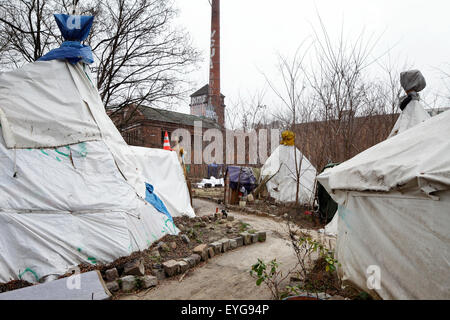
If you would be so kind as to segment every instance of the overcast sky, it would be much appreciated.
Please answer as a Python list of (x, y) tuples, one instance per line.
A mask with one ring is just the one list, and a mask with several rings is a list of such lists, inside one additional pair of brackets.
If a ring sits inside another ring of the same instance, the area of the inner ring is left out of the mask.
[[(391, 61), (402, 66), (406, 62), (423, 72), (428, 84), (423, 93), (425, 97), (432, 96), (435, 92), (444, 93), (444, 88), (438, 68), (444, 68), (450, 72), (450, 24), (449, 19), (450, 1), (446, 0), (338, 0), (221, 0), (221, 91), (226, 97), (226, 102), (235, 101), (240, 94), (244, 96), (266, 86), (262, 71), (270, 77), (276, 74), (277, 53), (288, 56), (293, 54), (303, 40), (311, 36), (313, 27), (318, 28), (317, 9), (331, 36), (338, 36), (343, 21), (344, 31), (349, 37), (356, 37), (364, 28), (367, 35), (373, 34), (381, 37), (374, 51), (375, 56), (390, 50)], [(191, 74), (188, 78), (196, 83), (196, 90), (208, 82), (211, 10), (208, 0), (174, 0), (180, 11), (177, 22), (189, 32), (196, 47), (202, 52), (204, 60), (199, 71)], [(182, 112), (189, 112), (188, 101), (176, 108)], [(265, 104), (276, 105), (275, 98), (269, 93)]]

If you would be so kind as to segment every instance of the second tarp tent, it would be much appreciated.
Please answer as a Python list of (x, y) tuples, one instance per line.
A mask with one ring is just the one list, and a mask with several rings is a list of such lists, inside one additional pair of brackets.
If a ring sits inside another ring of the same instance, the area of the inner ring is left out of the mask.
[[(266, 184), (269, 195), (279, 202), (295, 202), (297, 197), (297, 181), (299, 181), (299, 186), (298, 199), (299, 203), (309, 203), (313, 200), (316, 175), (316, 169), (310, 162), (295, 146), (285, 145), (279, 145), (272, 153), (263, 166), (261, 170), (261, 180), (269, 179)], [(299, 179), (297, 179), (297, 169), (299, 173)]]
[(138, 147), (130, 146), (130, 149), (136, 158), (140, 170), (143, 174), (145, 181), (154, 187), (154, 191), (163, 202), (167, 208), (172, 217), (176, 217), (185, 215), (191, 217), (196, 216), (191, 205), (191, 200), (184, 173), (175, 151), (169, 151), (161, 149)]
[(360, 288), (384, 299), (450, 299), (450, 279), (447, 274), (450, 267), (450, 139), (450, 112), (446, 112), (413, 127), (363, 152), (351, 159), (322, 173), (318, 178), (339, 205), (338, 231), (336, 256), (342, 266), (339, 271), (343, 280), (351, 282)]

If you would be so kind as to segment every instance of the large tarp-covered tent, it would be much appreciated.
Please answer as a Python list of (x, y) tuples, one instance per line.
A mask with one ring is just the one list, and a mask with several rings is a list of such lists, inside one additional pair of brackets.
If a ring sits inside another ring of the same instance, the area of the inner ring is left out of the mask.
[(297, 190), (297, 167), (300, 173), (299, 176), (299, 192), (298, 197), (299, 203), (310, 203), (314, 196), (314, 188), (316, 176), (316, 168), (310, 162), (295, 146), (285, 145), (279, 145), (272, 153), (263, 166), (261, 170), (261, 181), (268, 177), (270, 178), (266, 185), (270, 196), (281, 202), (295, 202)]
[[(146, 182), (136, 163), (136, 159), (107, 114), (85, 61), (85, 46), (70, 42), (40, 61), (28, 64), (17, 70), (0, 74), (0, 122), (1, 126), (0, 143), (0, 283), (22, 278), (34, 283), (51, 274), (64, 274), (68, 267), (82, 263), (107, 263), (138, 250), (146, 249), (156, 240), (167, 234), (176, 234), (180, 231), (174, 225), (171, 218), (156, 209), (146, 201)], [(62, 29), (69, 16), (60, 14), (57, 18)], [(90, 22), (89, 17), (80, 17), (82, 30)]]
[[(447, 274), (450, 267), (450, 139), (450, 112), (445, 112), (396, 135), (341, 164), (322, 173), (318, 178), (339, 205), (338, 233), (336, 250), (337, 258), (342, 265), (340, 272), (343, 279), (385, 299), (450, 299), (450, 279)], [(372, 286), (371, 291), (367, 286), (369, 271), (379, 269), (380, 287)]]
[(175, 151), (169, 151), (161, 149), (138, 147), (130, 147), (137, 160), (146, 182), (150, 184), (154, 187), (154, 191), (164, 203), (172, 217), (176, 217), (184, 215), (194, 217), (195, 213), (191, 205), (191, 200), (184, 173)]

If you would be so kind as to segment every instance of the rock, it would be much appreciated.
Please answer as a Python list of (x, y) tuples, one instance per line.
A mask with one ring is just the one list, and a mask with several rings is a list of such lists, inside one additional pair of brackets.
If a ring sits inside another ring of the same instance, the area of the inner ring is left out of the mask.
[(207, 216), (203, 216), (201, 217), (204, 222), (208, 222), (209, 221), (209, 217)]
[(250, 245), (252, 242), (251, 234), (248, 233), (248, 232), (244, 232), (239, 235), (242, 237), (243, 237), (243, 241), (244, 245)]
[(217, 253), (217, 255), (221, 253), (222, 249), (222, 243), (220, 242), (214, 242), (209, 245), (209, 246), (213, 248), (215, 253), (216, 255)]
[(229, 250), (230, 244), (229, 239), (225, 238), (220, 240), (219, 239), (219, 243), (222, 243), (222, 252), (225, 252)]
[(289, 217), (288, 213), (286, 213), (282, 216), (285, 218), (288, 218)]
[(198, 263), (196, 263), (196, 259), (192, 256), (191, 256), (181, 259), (186, 262), (186, 264), (187, 262), (190, 268), (196, 267), (194, 266)]
[(261, 232), (257, 232), (258, 241), (261, 242), (265, 242), (266, 240), (266, 232), (264, 231), (259, 231)]
[(177, 245), (175, 241), (174, 241), (170, 243), (170, 246), (174, 251), (177, 247)]
[(160, 254), (158, 250), (156, 249), (152, 250), (150, 253), (150, 257), (156, 258), (160, 257)]
[(243, 243), (244, 239), (242, 236), (240, 236), (233, 239), (234, 240), (235, 240), (237, 244), (237, 247), (239, 247), (243, 246), (244, 242)]
[(231, 229), (227, 229), (226, 233), (228, 234), (232, 234), (233, 232), (233, 230)]
[(177, 226), (180, 231), (185, 231), (186, 227), (182, 224), (180, 224)]
[(201, 256), (202, 261), (207, 261), (208, 259), (207, 245), (205, 244), (201, 244), (193, 249), (193, 252)]
[(182, 236), (181, 234), (181, 238), (184, 243), (189, 244), (190, 242), (190, 241), (189, 237), (183, 234)]
[(108, 282), (106, 283), (107, 289), (111, 292), (116, 292), (120, 290), (120, 287), (117, 281), (110, 281), (112, 282)]
[(230, 249), (236, 249), (238, 246), (237, 241), (233, 239), (229, 240), (230, 245)]
[(209, 258), (213, 258), (215, 255), (215, 251), (213, 247), (209, 247), (208, 250), (208, 254)]
[(116, 268), (113, 268), (105, 271), (105, 275), (107, 282), (111, 282), (116, 280), (120, 277), (119, 276), (118, 272)]
[(203, 228), (207, 226), (206, 222), (201, 222), (200, 225), (200, 227), (204, 227)]
[(126, 292), (129, 292), (134, 290), (136, 285), (136, 277), (132, 275), (128, 275), (121, 278), (120, 279), (121, 285), (121, 289)]
[(195, 265), (199, 264), (201, 260), (201, 256), (197, 254), (193, 254), (189, 257), (192, 257), (194, 259), (195, 263)]
[(179, 273), (179, 269), (180, 267), (177, 261), (173, 260), (169, 260), (167, 261), (162, 263), (162, 265), (167, 276), (171, 277)]
[(162, 280), (166, 278), (165, 272), (164, 269), (152, 269), (152, 273), (158, 280)]
[(227, 222), (225, 221), (227, 220), (221, 219), (218, 221), (219, 224), (223, 224)]
[(158, 285), (158, 281), (157, 277), (148, 275), (146, 275), (141, 278), (141, 279), (143, 283), (143, 287), (146, 289), (150, 288)]
[(256, 234), (251, 234), (251, 237), (252, 243), (257, 243), (258, 241), (258, 235)]
[(210, 226), (209, 229), (211, 230), (215, 230), (215, 227), (214, 226)]
[(228, 215), (227, 218), (228, 221), (234, 221), (234, 216)]
[(230, 229), (233, 227), (231, 223), (227, 223), (226, 226), (229, 230)]
[(168, 245), (164, 242), (163, 243), (162, 241), (158, 243), (157, 248), (160, 251), (166, 252), (170, 251), (170, 249)]
[(145, 272), (144, 262), (142, 258), (131, 261), (125, 264), (123, 274), (128, 275), (144, 276)]
[(181, 260), (182, 261), (178, 261), (179, 267), (179, 272), (182, 273), (186, 272), (189, 268), (189, 263), (185, 261)]

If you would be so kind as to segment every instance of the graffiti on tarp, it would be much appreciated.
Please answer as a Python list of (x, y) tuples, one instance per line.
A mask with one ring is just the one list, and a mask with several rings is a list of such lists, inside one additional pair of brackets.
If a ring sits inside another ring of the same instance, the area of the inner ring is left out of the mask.
[(20, 276), (18, 276), (20, 280), (22, 280), (24, 275), (28, 273), (31, 273), (34, 277), (37, 282), (39, 282), (39, 278), (40, 279), (36, 272), (32, 269), (30, 268), (26, 268), (23, 272), (18, 275)]
[[(74, 154), (75, 154), (82, 158), (86, 158), (88, 153), (87, 148), (87, 143), (83, 142), (76, 145), (71, 148), (71, 146), (67, 146), (53, 149), (57, 155), (53, 155), (58, 162), (62, 162), (61, 158), (58, 155), (62, 156), (67, 159), (71, 159), (73, 155)], [(48, 152), (52, 151), (50, 150), (52, 149), (39, 149), (39, 151), (43, 154), (47, 156), (51, 156)], [(34, 149), (28, 149), (27, 150), (31, 151)], [(66, 150), (62, 149), (65, 148)], [(65, 150), (63, 151), (60, 150)]]

